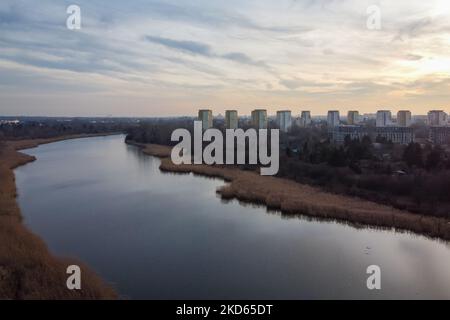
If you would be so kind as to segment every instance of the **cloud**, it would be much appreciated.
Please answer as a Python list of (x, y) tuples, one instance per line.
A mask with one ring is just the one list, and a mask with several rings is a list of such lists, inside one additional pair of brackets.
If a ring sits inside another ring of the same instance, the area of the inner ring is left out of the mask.
[(214, 52), (210, 46), (204, 43), (199, 42), (195, 41), (177, 40), (166, 38), (154, 36), (145, 36), (146, 40), (152, 43), (158, 44), (168, 48), (178, 50), (189, 54), (196, 55), (213, 58), (219, 58), (239, 63), (248, 65), (261, 66), (265, 66), (265, 63), (262, 61), (256, 61), (251, 58), (247, 55), (241, 52), (231, 52), (223, 54), (218, 54)]
[(256, 66), (267, 67), (266, 63), (265, 62), (260, 60), (256, 61), (251, 58), (245, 54), (240, 52), (233, 52), (222, 55), (220, 56), (225, 59), (243, 64), (251, 65)]
[(293, 78), (295, 79), (282, 79), (278, 82), (286, 88), (292, 90), (296, 90), (300, 88), (321, 88), (332, 87), (333, 83), (322, 81), (307, 80), (305, 79)]
[(417, 61), (423, 59), (423, 56), (414, 54), (407, 54), (405, 57), (405, 59), (413, 61)]
[(165, 38), (153, 36), (146, 36), (145, 39), (150, 42), (162, 45), (169, 48), (176, 49), (196, 55), (196, 54), (206, 56), (212, 56), (211, 48), (207, 45), (199, 42), (191, 41), (186, 41), (176, 40)]
[(401, 28), (398, 33), (394, 39), (395, 40), (397, 40), (404, 41), (405, 39), (418, 37), (424, 33), (429, 32), (427, 31), (432, 25), (432, 21), (430, 17), (426, 17), (409, 22), (408, 24), (402, 27)]
[(280, 84), (289, 89), (294, 90), (300, 87), (301, 86), (301, 82), (294, 80), (283, 79), (279, 81)]
[[(449, 83), (441, 77), (450, 73), (449, 54), (450, 13), (435, 6), (436, 1), (401, 0), (390, 3), (380, 3), (382, 10), (382, 30), (372, 31), (366, 29), (366, 2), (351, 0), (304, 0), (286, 1), (264, 0), (229, 0), (225, 2), (201, 0), (136, 0), (129, 2), (110, 0), (107, 7), (100, 0), (77, 0), (81, 8), (82, 30), (68, 31), (65, 25), (67, 1), (42, 0), (35, 5), (26, 0), (1, 0), (0, 5), (0, 80), (0, 109), (6, 106), (3, 97), (7, 95), (10, 104), (26, 92), (47, 94), (48, 100), (39, 104), (43, 114), (52, 96), (71, 94), (75, 98), (84, 91), (127, 98), (110, 99), (120, 111), (119, 101), (129, 101), (150, 114), (157, 111), (147, 107), (147, 101), (159, 101), (161, 108), (180, 108), (180, 113), (197, 104), (227, 103), (254, 105), (268, 103), (279, 105), (303, 103), (325, 109), (337, 98), (341, 105), (349, 104), (369, 107), (390, 98), (393, 104), (401, 105), (406, 94), (417, 97), (416, 101), (408, 98), (407, 104), (420, 110), (430, 105), (444, 103)], [(406, 93), (392, 96), (391, 92)], [(90, 100), (101, 104), (101, 99)], [(30, 108), (34, 101), (30, 95)]]

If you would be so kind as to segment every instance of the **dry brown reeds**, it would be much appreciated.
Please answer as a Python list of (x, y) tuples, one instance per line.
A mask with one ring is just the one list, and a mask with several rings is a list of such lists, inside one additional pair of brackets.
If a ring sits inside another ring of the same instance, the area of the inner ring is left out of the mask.
[(144, 153), (162, 158), (160, 167), (161, 171), (179, 173), (191, 173), (224, 179), (230, 183), (220, 187), (217, 191), (223, 199), (237, 199), (243, 201), (266, 205), (270, 209), (277, 209), (286, 214), (297, 214), (328, 219), (347, 221), (364, 225), (400, 229), (446, 240), (450, 240), (450, 221), (443, 218), (419, 215), (355, 197), (328, 193), (319, 188), (276, 177), (262, 176), (252, 171), (245, 171), (235, 167), (224, 166), (192, 165), (174, 165), (170, 159), (170, 147), (158, 145), (140, 145)]
[[(34, 160), (35, 158), (19, 152), (17, 150), (64, 139), (86, 137), (87, 135), (68, 136), (51, 139), (27, 140), (7, 142), (0, 155), (0, 299), (117, 299), (116, 291), (91, 270), (80, 262), (72, 259), (57, 258), (51, 254), (43, 241), (31, 232), (23, 225), (19, 208), (16, 201), (16, 189), (13, 169)], [(81, 290), (68, 290), (66, 286), (67, 275), (66, 271), (67, 265), (75, 264), (81, 267), (82, 286)]]

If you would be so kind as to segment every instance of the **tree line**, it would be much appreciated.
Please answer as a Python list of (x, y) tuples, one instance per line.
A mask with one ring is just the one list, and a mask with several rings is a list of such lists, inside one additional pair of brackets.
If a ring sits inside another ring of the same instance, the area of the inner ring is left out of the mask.
[(16, 123), (8, 123), (0, 125), (0, 132), (4, 138), (12, 140), (17, 139), (49, 138), (64, 135), (79, 134), (83, 133), (90, 134), (110, 132), (118, 132), (123, 131), (128, 128), (129, 123), (113, 120), (102, 122), (101, 121), (76, 119), (64, 121), (65, 120), (57, 120), (49, 118), (49, 119), (27, 121)]

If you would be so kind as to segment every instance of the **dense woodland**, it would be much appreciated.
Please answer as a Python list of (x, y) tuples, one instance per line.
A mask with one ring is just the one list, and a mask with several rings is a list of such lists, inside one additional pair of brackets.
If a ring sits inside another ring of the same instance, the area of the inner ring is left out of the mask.
[[(407, 146), (396, 145), (382, 140), (372, 141), (367, 136), (361, 141), (346, 139), (344, 145), (338, 146), (331, 143), (327, 138), (326, 128), (318, 126), (314, 128), (294, 128), (289, 134), (280, 136), (280, 168), (278, 176), (321, 187), (331, 192), (356, 196), (381, 203), (387, 204), (416, 213), (450, 218), (450, 155), (442, 147), (413, 143)], [(174, 120), (172, 121), (150, 121), (128, 130), (127, 139), (138, 142), (171, 145), (177, 144), (170, 140), (172, 131), (179, 127), (192, 131), (192, 120)], [(215, 127), (224, 129), (219, 121)], [(247, 169), (257, 169), (251, 166), (243, 166)]]
[(191, 119), (163, 120), (165, 119), (154, 119), (152, 120), (148, 120), (143, 122), (138, 126), (133, 127), (128, 129), (126, 139), (141, 143), (149, 143), (173, 146), (178, 142), (171, 142), (171, 135), (174, 130), (181, 128), (188, 130), (193, 137), (193, 120)]
[(358, 196), (367, 199), (391, 205), (397, 208), (404, 209), (417, 213), (430, 214), (450, 218), (450, 163), (448, 154), (439, 147), (424, 146), (414, 143), (407, 146), (377, 145), (380, 149), (376, 149), (368, 139), (365, 142), (349, 141), (343, 146), (337, 147), (325, 142), (318, 142), (295, 155), (288, 149), (280, 161), (280, 170), (278, 175), (300, 182), (319, 185), (333, 192)]

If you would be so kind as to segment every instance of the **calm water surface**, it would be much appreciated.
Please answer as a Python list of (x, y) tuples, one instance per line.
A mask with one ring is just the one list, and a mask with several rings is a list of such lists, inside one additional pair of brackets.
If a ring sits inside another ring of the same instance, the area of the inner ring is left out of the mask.
[[(178, 299), (242, 299), (387, 298), (439, 298), (450, 299), (450, 244), (411, 234), (384, 230), (358, 229), (340, 223), (311, 221), (305, 218), (287, 218), (261, 207), (240, 204), (236, 201), (225, 203), (216, 196), (215, 190), (223, 181), (188, 175), (163, 174), (159, 170), (160, 159), (143, 155), (138, 149), (124, 144), (124, 135), (63, 141), (24, 151), (37, 157), (37, 161), (15, 170), (19, 195), (19, 203), (27, 225), (45, 240), (52, 252), (58, 255), (76, 257), (87, 263), (105, 279), (114, 284), (121, 295), (131, 298)], [(380, 291), (369, 291), (366, 286), (366, 268), (373, 264), (379, 265), (382, 272)]]

